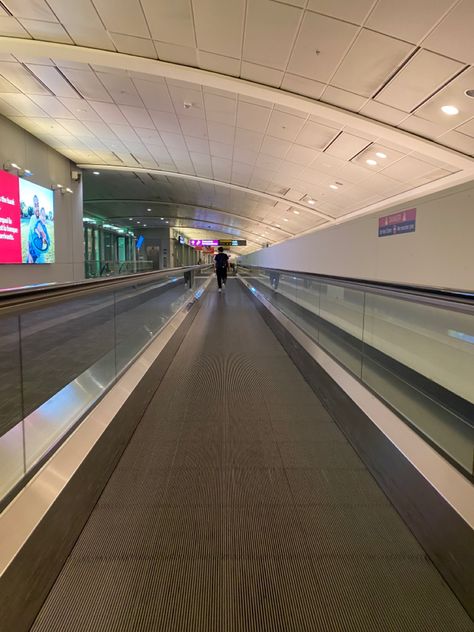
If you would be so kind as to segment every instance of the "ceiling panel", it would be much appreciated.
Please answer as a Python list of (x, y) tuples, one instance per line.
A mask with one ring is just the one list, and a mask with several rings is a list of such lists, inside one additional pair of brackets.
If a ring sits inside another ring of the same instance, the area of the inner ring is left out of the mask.
[(245, 5), (244, 0), (233, 0), (229, 3), (218, 0), (193, 0), (194, 21), (198, 47), (207, 51), (232, 57), (240, 57), (241, 51)]
[(432, 26), (437, 23), (447, 10), (455, 4), (454, 0), (415, 0), (397, 0), (396, 11), (392, 0), (379, 0), (367, 20), (366, 26), (375, 30), (408, 42), (417, 43), (422, 37), (426, 35)]
[(241, 65), (241, 78), (275, 87), (280, 87), (284, 74), (282, 71), (248, 62), (243, 61)]
[(407, 113), (397, 109), (370, 99), (360, 110), (359, 113), (364, 116), (392, 125), (397, 125), (407, 117)]
[(120, 110), (127, 120), (130, 125), (136, 127), (154, 130), (155, 126), (150, 116), (145, 108), (141, 107), (124, 106), (120, 106)]
[(155, 0), (141, 0), (141, 4), (145, 13), (148, 25), (152, 35), (153, 39), (182, 46), (191, 47), (195, 47), (195, 41), (190, 0), (173, 0), (173, 2), (158, 2)]
[(306, 117), (296, 116), (274, 109), (271, 114), (266, 133), (274, 137), (283, 139), (289, 141), (294, 141), (302, 129), (305, 123)]
[(35, 117), (47, 117), (47, 115), (34, 101), (24, 94), (10, 94), (6, 93), (1, 95), (1, 98), (7, 103), (18, 111), (22, 116)]
[(30, 39), (31, 35), (27, 32), (16, 18), (6, 15), (0, 15), (0, 36), (6, 36), (23, 38)]
[(315, 149), (323, 149), (336, 136), (337, 132), (334, 128), (330, 128), (311, 121), (307, 121), (296, 139), (296, 143)]
[(48, 3), (56, 16), (63, 25), (76, 44), (86, 46), (108, 50), (115, 50), (110, 38), (105, 30), (101, 21), (91, 1), (92, 0), (75, 0), (73, 10), (71, 10), (71, 5), (61, 0), (48, 0)]
[(34, 39), (44, 40), (57, 43), (72, 44), (73, 41), (62, 25), (56, 22), (50, 22), (26, 19), (21, 19), (21, 23), (23, 26)]
[(344, 160), (349, 160), (369, 145), (367, 140), (353, 135), (342, 132), (325, 150), (325, 153)]
[(281, 85), (281, 89), (312, 98), (317, 99), (320, 97), (325, 87), (325, 84), (317, 81), (286, 72)]
[(153, 43), (150, 39), (142, 38), (116, 33), (111, 33), (110, 35), (115, 46), (119, 52), (137, 56), (146, 57), (157, 59), (157, 52)]
[(292, 73), (322, 82), (328, 82), (342, 58), (358, 31), (356, 26), (318, 14), (306, 12), (288, 66), (288, 71)]
[(246, 25), (243, 49), (243, 58), (248, 61), (278, 69), (285, 69), (302, 14), (302, 10), (270, 0), (248, 0), (247, 7)]
[(420, 50), (383, 89), (375, 98), (378, 101), (407, 112), (411, 111), (452, 77), (463, 69), (463, 64), (434, 53), (424, 50)]
[(94, 73), (90, 70), (83, 70), (64, 68), (62, 72), (72, 84), (79, 93), (85, 98), (103, 102), (112, 103), (112, 98)]
[(427, 37), (423, 42), (423, 46), (427, 48), (466, 63), (474, 64), (474, 39), (472, 36), (472, 26), (474, 23), (474, 3), (470, 0), (461, 0), (458, 4), (454, 3), (454, 7), (441, 22)]
[(349, 110), (357, 112), (367, 101), (367, 98), (332, 86), (327, 86), (321, 98), (321, 101)]
[(168, 89), (164, 82), (160, 83), (138, 79), (132, 79), (142, 100), (146, 107), (153, 110), (174, 113), (174, 109)]
[[(471, 89), (474, 85), (474, 68), (470, 68), (463, 72), (455, 79), (449, 83), (446, 87), (439, 91), (425, 103), (416, 109), (416, 115), (420, 117), (424, 118), (448, 129), (457, 126), (470, 119), (474, 114), (474, 99), (468, 97), (464, 94), (465, 90)], [(458, 115), (452, 116), (446, 115), (440, 108), (445, 105), (452, 105), (457, 107), (459, 111)]]
[(124, 33), (138, 37), (149, 37), (149, 32), (147, 27), (139, 0), (129, 0), (119, 3), (115, 0), (94, 0), (94, 4), (106, 28), (111, 32)]
[(388, 75), (396, 70), (396, 69), (413, 49), (412, 45), (368, 30), (362, 29), (346, 57), (345, 57), (331, 81), (333, 85), (363, 96), (371, 96), (381, 85)]
[(51, 22), (55, 22), (56, 18), (45, 0), (4, 0), (4, 4), (15, 17), (36, 20), (42, 20)]
[(136, 106), (137, 107), (144, 106), (133, 83), (129, 77), (110, 73), (97, 72), (96, 75), (104, 86), (109, 94), (113, 97), (113, 101), (120, 105)]
[(101, 118), (109, 124), (124, 125), (124, 126), (128, 125), (128, 122), (118, 106), (112, 103), (108, 103), (89, 101), (91, 106), (98, 114)]
[(0, 75), (6, 79), (20, 90), (25, 93), (33, 95), (48, 95), (50, 94), (46, 88), (35, 78), (35, 76), (19, 63), (5, 62), (0, 62)]
[(369, 11), (374, 3), (373, 0), (350, 0), (350, 3), (346, 0), (309, 0), (308, 5), (308, 9), (350, 22), (357, 24), (362, 24)]
[(163, 61), (167, 61), (178, 64), (193, 66), (197, 66), (197, 53), (195, 48), (179, 46), (174, 44), (156, 41), (154, 43), (159, 59)]
[(240, 76), (240, 59), (233, 58), (204, 51), (199, 51), (198, 56), (199, 67), (207, 70), (233, 76)]

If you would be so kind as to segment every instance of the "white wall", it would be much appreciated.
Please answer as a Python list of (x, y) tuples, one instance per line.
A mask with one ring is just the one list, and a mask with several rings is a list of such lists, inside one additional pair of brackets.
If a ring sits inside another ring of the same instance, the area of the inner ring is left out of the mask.
[(70, 180), (71, 162), (41, 141), (10, 121), (0, 116), (0, 169), (3, 169), (3, 163), (12, 162), (30, 170), (34, 173), (30, 180), (35, 183), (48, 188), (54, 183), (59, 183), (74, 190), (74, 195), (55, 193), (55, 250), (56, 260), (55, 264), (33, 265), (0, 265), (0, 288), (48, 282), (64, 282), (84, 279), (84, 268), (82, 184)]
[[(243, 257), (242, 262), (268, 267), (382, 281), (386, 281), (469, 290), (474, 290), (474, 182), (466, 184), (410, 202), (388, 208), (378, 213), (299, 237)], [(413, 207), (417, 207), (416, 232), (378, 238), (378, 218), (394, 212)]]

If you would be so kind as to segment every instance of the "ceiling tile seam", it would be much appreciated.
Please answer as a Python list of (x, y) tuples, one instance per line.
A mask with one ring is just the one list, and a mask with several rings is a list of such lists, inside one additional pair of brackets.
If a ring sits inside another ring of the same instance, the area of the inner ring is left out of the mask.
[[(463, 73), (472, 67), (469, 65), (465, 65), (464, 67), (456, 72), (434, 90), (429, 96), (424, 99), (419, 103), (410, 111), (410, 115), (413, 114), (427, 102), (452, 82), (456, 79)], [(421, 116), (424, 120), (428, 120)]]
[[(353, 25), (352, 23), (348, 23), (353, 26), (357, 26), (357, 30), (349, 43), (342, 53), (338, 63), (332, 74), (331, 74), (321, 95), (322, 97), (329, 86), (332, 85), (331, 82), (338, 71), (341, 65), (347, 56), (357, 40), (364, 27), (361, 25)], [(344, 21), (343, 19), (338, 21)], [(336, 85), (332, 87), (337, 87)]]
[[(409, 53), (407, 55), (394, 70), (382, 83), (375, 91), (371, 96), (371, 100), (375, 100), (380, 93), (405, 67), (414, 57), (421, 49), (416, 45), (413, 50)], [(392, 39), (398, 39), (397, 37)], [(403, 41), (402, 39), (398, 41)]]
[[(431, 28), (429, 28), (428, 32), (419, 40), (418, 44), (422, 47), (422, 42), (424, 42), (448, 16), (453, 10), (463, 2), (463, 0), (454, 0), (451, 5), (440, 17)], [(464, 60), (460, 63), (465, 63)], [(453, 61), (459, 61), (458, 59)]]
[[(78, 96), (81, 100), (85, 100), (88, 103), (84, 96), (83, 96), (75, 86), (62, 71), (61, 68), (56, 65), (52, 66), (56, 69), (56, 71), (61, 77), (73, 90)], [(56, 98), (58, 98), (57, 94), (56, 96), (55, 94)]]
[(16, 17), (4, 3), (5, 2), (0, 1), (0, 8), (1, 8), (11, 17)]
[[(243, 54), (245, 37), (245, 33), (247, 21), (248, 13), (248, 0), (244, 0), (244, 17), (242, 31), (241, 33), (240, 46), (239, 73), (239, 77), (243, 76), (242, 75), (242, 67), (244, 55)], [(235, 134), (234, 136), (234, 148), (235, 146)], [(193, 0), (190, 1), (193, 2)]]
[(106, 26), (100, 14), (95, 5), (94, 0), (89, 0), (99, 20), (103, 27), (103, 28), (115, 51), (115, 52), (119, 52), (111, 36), (109, 31)]
[[(142, 2), (141, 0), (138, 0), (138, 4), (140, 8), (144, 21), (145, 24), (149, 34), (149, 38), (153, 43), (153, 39), (151, 29), (149, 25), (146, 13), (143, 7)], [(157, 53), (155, 45), (153, 44), (154, 48), (156, 53)], [(149, 39), (147, 38), (142, 38), (145, 39)]]
[[(305, 15), (307, 11), (309, 0), (305, 0), (305, 4), (300, 13), (298, 24), (294, 38), (287, 58), (284, 67), (283, 73), (283, 78), (288, 71), (288, 67), (296, 45), (296, 43), (299, 37), (304, 19)], [(295, 9), (294, 5), (285, 5), (288, 6), (293, 6)]]
[(196, 28), (196, 24), (194, 8), (192, 0), (187, 0), (190, 8), (191, 21), (192, 25), (193, 37), (195, 48), (197, 51), (198, 49), (197, 35)]

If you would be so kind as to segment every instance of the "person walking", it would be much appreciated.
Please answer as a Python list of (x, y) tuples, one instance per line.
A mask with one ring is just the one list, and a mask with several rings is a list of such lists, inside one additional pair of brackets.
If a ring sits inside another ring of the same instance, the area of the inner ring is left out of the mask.
[(214, 257), (215, 269), (217, 278), (218, 288), (219, 293), (225, 288), (225, 284), (227, 280), (227, 272), (229, 265), (229, 259), (228, 255), (224, 253), (224, 249), (221, 245), (218, 249), (218, 254)]

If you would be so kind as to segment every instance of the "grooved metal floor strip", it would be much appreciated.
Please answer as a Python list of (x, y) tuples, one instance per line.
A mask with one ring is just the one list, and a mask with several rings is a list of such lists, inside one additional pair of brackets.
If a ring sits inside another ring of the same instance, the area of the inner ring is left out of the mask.
[(32, 632), (252, 632), (256, 631), (295, 632), (473, 632), (473, 624), (355, 453), (259, 315), (239, 282), (230, 278), (225, 295), (211, 290), (70, 556), (32, 627)]

